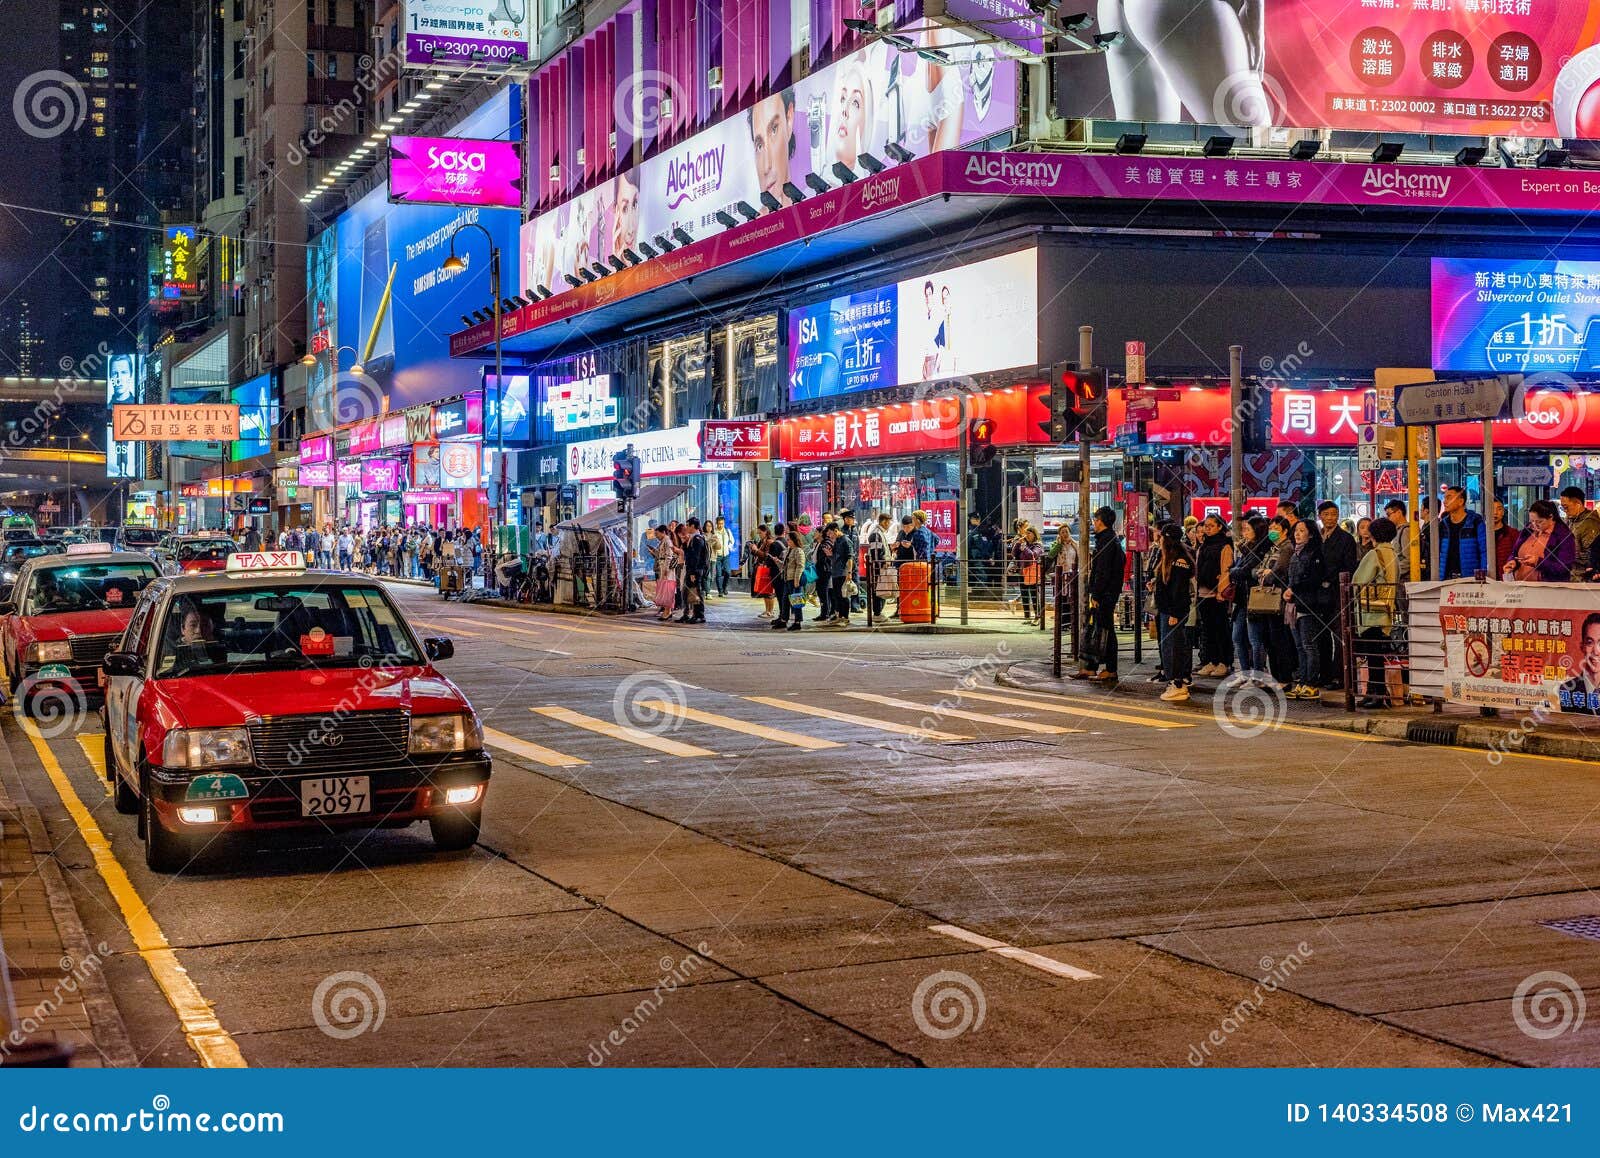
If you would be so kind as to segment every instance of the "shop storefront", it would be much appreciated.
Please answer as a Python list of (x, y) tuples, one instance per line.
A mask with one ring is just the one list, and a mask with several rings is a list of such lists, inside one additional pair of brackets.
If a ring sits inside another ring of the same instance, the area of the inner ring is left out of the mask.
[(566, 481), (575, 488), (576, 513), (580, 515), (615, 502), (612, 484), (614, 455), (630, 446), (640, 461), (641, 479), (651, 483), (674, 484), (686, 487), (684, 495), (636, 520), (632, 541), (636, 542), (650, 525), (695, 517), (703, 523), (721, 515), (740, 544), (751, 515), (749, 505), (754, 502), (750, 465), (705, 460), (702, 456), (702, 422), (698, 420), (677, 428), (570, 443), (566, 447)]

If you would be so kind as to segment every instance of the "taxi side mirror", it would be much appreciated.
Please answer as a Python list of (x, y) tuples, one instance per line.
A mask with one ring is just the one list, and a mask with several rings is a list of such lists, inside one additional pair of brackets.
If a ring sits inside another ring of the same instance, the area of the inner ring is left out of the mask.
[(453, 642), (450, 638), (430, 637), (423, 640), (425, 651), (430, 661), (440, 661), (452, 658), (454, 654)]
[(106, 653), (102, 661), (102, 667), (106, 675), (113, 676), (137, 676), (140, 671), (140, 662), (138, 656), (130, 652), (118, 651)]

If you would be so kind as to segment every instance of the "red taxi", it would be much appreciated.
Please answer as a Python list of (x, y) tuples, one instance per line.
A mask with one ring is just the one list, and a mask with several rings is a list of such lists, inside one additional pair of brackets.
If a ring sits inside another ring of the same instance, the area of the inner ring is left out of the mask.
[(225, 570), (227, 557), (239, 549), (232, 539), (217, 534), (173, 535), (164, 545), (166, 555), (175, 569), (185, 574), (220, 572)]
[(219, 834), (265, 830), (397, 827), (426, 819), (437, 848), (464, 849), (476, 842), (491, 764), (475, 714), (462, 692), (431, 665), (454, 654), (448, 638), (417, 639), (378, 581), (346, 573), (307, 570), (299, 551), (233, 553), (223, 574), (169, 576), (146, 588), (118, 648), (105, 656), (105, 763), (118, 812), (137, 814), (148, 866), (162, 872), (178, 871)]
[(13, 697), (20, 696), (23, 713), (32, 713), (36, 697), (54, 687), (63, 688), (80, 702), (89, 694), (98, 692), (99, 665), (126, 628), (140, 592), (159, 576), (155, 563), (142, 553), (110, 551), (104, 544), (72, 544), (64, 554), (40, 555), (23, 561), (8, 600), (0, 603), (0, 655), (4, 662), (8, 687)]

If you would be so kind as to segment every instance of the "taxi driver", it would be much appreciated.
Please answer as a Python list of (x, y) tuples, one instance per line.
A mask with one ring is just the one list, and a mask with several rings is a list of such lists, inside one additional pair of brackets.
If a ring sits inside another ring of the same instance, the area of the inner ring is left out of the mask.
[(210, 619), (198, 607), (190, 606), (183, 615), (180, 632), (180, 644), (201, 644), (214, 642), (214, 630)]

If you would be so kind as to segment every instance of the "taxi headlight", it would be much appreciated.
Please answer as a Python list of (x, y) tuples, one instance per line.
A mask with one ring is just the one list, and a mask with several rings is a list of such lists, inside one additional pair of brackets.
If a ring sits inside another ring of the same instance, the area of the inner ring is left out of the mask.
[(168, 767), (199, 769), (222, 766), (252, 764), (253, 758), (248, 731), (244, 726), (207, 729), (178, 729), (168, 733), (163, 744), (163, 764)]
[(28, 650), (28, 658), (33, 661), (42, 663), (59, 662), (69, 662), (72, 657), (71, 643), (67, 641), (40, 642), (31, 645)]
[(410, 722), (408, 750), (412, 754), (437, 754), (476, 750), (482, 748), (482, 737), (476, 718), (472, 713), (453, 713), (448, 714), (413, 717)]

